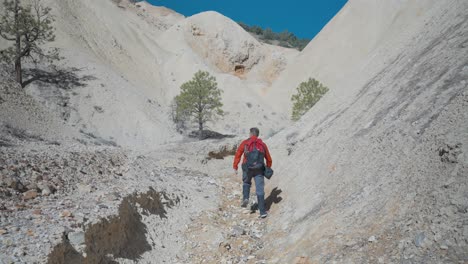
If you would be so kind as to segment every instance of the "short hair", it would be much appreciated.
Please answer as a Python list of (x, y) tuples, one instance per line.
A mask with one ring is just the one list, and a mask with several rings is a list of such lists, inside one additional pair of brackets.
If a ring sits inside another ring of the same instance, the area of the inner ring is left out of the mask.
[(255, 127), (251, 128), (250, 129), (250, 133), (256, 136), (259, 136), (259, 129)]

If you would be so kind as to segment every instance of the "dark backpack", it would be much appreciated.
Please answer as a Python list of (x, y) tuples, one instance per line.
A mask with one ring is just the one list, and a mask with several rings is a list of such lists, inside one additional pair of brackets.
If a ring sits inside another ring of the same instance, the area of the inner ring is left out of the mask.
[(245, 165), (247, 169), (248, 174), (252, 175), (250, 176), (255, 176), (261, 174), (263, 175), (265, 167), (264, 159), (265, 157), (265, 149), (264, 149), (262, 141), (258, 139), (254, 140), (252, 140), (244, 146), (244, 154), (246, 159), (246, 163)]

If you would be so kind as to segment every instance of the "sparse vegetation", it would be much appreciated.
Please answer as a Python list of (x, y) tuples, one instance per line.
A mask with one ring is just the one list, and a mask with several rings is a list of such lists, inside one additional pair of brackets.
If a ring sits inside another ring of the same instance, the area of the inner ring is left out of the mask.
[(297, 88), (297, 94), (293, 95), (291, 99), (293, 103), (292, 120), (297, 121), (321, 99), (323, 95), (327, 93), (329, 89), (321, 83), (315, 79), (309, 78), (309, 80), (300, 84)]
[(203, 131), (205, 123), (209, 121), (213, 121), (216, 116), (222, 116), (224, 113), (222, 109), (221, 95), (223, 91), (217, 87), (216, 79), (207, 72), (199, 71), (194, 75), (193, 79), (185, 83), (181, 87), (181, 93), (175, 97), (174, 104), (175, 112), (173, 111), (175, 115), (175, 120), (185, 122), (185, 120), (192, 120), (198, 124), (200, 139), (203, 137)]
[(277, 45), (290, 48), (294, 48), (300, 50), (300, 51), (304, 49), (310, 41), (310, 39), (301, 39), (296, 36), (292, 33), (286, 30), (279, 33), (273, 32), (271, 28), (264, 29), (256, 25), (250, 26), (240, 21), (239, 24), (245, 30), (250, 33), (256, 36), (260, 40), (266, 43), (271, 44)]
[(14, 64), (16, 77), (16, 81), (24, 87), (22, 64), (23, 59), (28, 59), (34, 63), (41, 61), (45, 61), (52, 62), (59, 59), (58, 48), (46, 50), (40, 46), (46, 43), (54, 41), (55, 37), (54, 30), (52, 26), (53, 18), (50, 13), (51, 8), (43, 6), (39, 0), (32, 0), (27, 4), (22, 4), (22, 0), (3, 0), (3, 12), (0, 17), (0, 35), (3, 39), (13, 42), (12, 46), (0, 51), (0, 58), (9, 64)]

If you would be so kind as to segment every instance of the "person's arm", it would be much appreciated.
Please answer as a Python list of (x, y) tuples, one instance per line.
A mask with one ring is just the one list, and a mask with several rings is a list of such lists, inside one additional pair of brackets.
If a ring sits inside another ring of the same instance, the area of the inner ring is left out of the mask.
[(243, 154), (244, 150), (245, 141), (242, 141), (237, 150), (234, 159), (233, 166), (234, 170), (238, 171), (238, 165), (240, 161)]
[(266, 144), (264, 143), (265, 152), (266, 166), (271, 168), (272, 164), (272, 159), (270, 153)]

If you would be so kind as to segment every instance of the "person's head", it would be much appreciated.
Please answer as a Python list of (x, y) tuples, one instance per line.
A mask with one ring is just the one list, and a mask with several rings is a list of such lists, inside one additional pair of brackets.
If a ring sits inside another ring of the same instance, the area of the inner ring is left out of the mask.
[(258, 137), (259, 135), (259, 129), (255, 127), (254, 127), (250, 129), (250, 136), (254, 136)]

